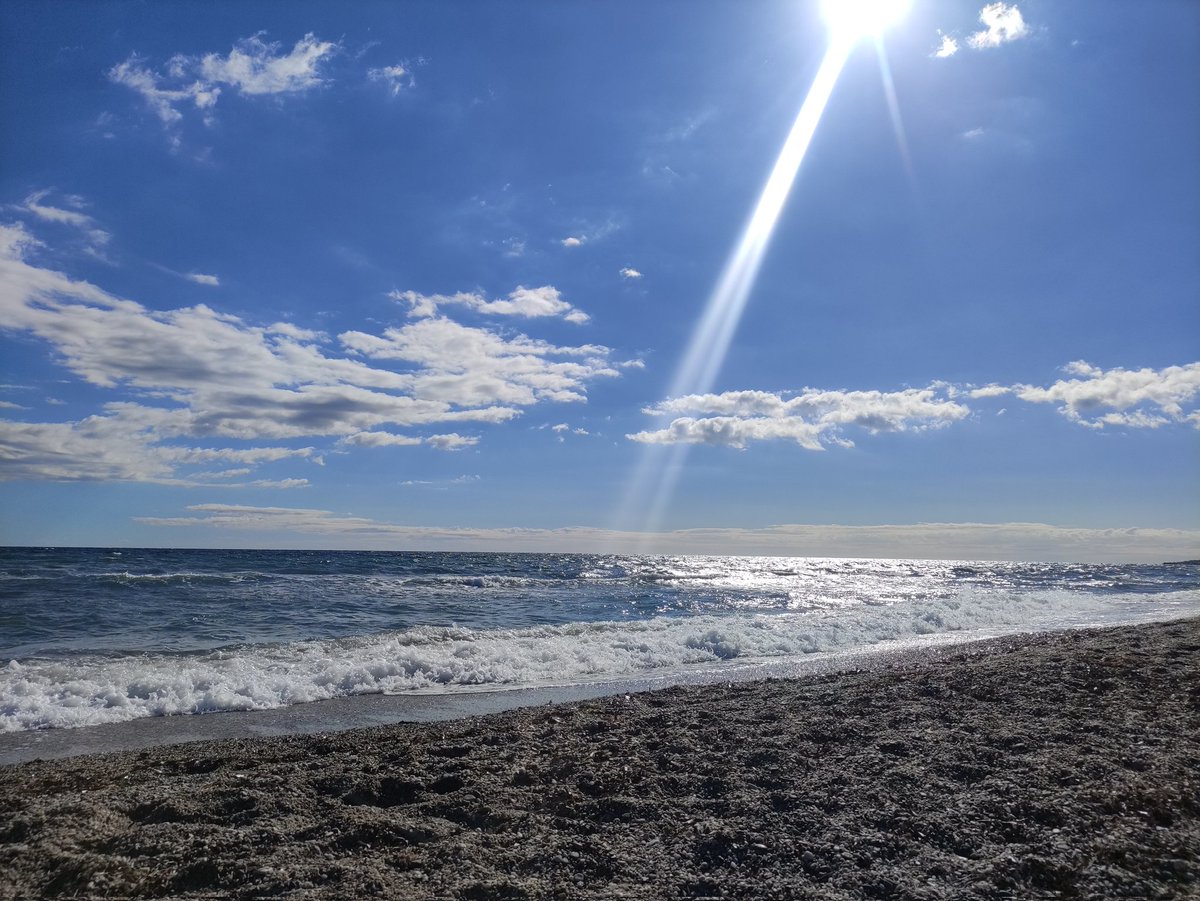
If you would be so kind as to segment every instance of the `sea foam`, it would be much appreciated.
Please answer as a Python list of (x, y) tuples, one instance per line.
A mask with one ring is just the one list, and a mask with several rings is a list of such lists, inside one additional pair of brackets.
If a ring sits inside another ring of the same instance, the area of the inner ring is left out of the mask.
[(0, 672), (0, 731), (85, 726), (151, 716), (263, 709), (359, 694), (564, 684), (686, 670), (860, 648), (952, 632), (966, 638), (1052, 628), (1161, 619), (1200, 613), (1200, 591), (1176, 591), (1157, 596), (1153, 605), (1137, 595), (1084, 595), (1064, 590), (1022, 591), (963, 589), (943, 597), (792, 612), (655, 617), (637, 621), (586, 622), (492, 630), (428, 626), (369, 636), (231, 647), (202, 653), (114, 656), (92, 655), (10, 661)]

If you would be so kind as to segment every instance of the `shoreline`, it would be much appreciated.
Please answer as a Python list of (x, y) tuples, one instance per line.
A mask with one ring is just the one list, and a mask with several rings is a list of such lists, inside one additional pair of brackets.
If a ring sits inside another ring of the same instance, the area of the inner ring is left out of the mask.
[(443, 691), (351, 695), (259, 710), (232, 710), (145, 717), (88, 726), (0, 732), (0, 767), (41, 759), (59, 759), (96, 754), (133, 751), (212, 740), (249, 739), (338, 732), (405, 723), (429, 723), (458, 720), (549, 704), (561, 704), (625, 694), (657, 691), (676, 686), (802, 678), (833, 673), (913, 664), (934, 658), (952, 648), (1005, 640), (1005, 636), (964, 637), (964, 633), (947, 632), (849, 649), (781, 659), (766, 658), (617, 677), (604, 677), (591, 681), (533, 686), (488, 685)]
[(782, 680), (696, 685), (528, 708), (448, 722), (399, 724), (335, 733), (216, 741), (0, 766), (0, 898), (65, 895), (92, 897), (339, 897), (374, 894), (416, 898), (673, 898), (680, 897), (829, 898), (1184, 897), (1200, 880), (1200, 618), (1154, 624), (1023, 635), (955, 645), (861, 669)]

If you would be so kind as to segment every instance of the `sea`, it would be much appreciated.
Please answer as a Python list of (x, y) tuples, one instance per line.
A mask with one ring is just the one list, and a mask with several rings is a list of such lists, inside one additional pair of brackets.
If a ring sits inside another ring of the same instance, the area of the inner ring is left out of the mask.
[(1200, 615), (1200, 564), (1122, 565), (778, 557), (64, 548), (0, 548), (0, 731), (69, 730), (136, 719), (275, 709), (366, 695), (425, 695), (449, 699), (463, 693), (657, 680), (665, 682), (732, 678), (817, 658), (1037, 631), (1145, 622)]

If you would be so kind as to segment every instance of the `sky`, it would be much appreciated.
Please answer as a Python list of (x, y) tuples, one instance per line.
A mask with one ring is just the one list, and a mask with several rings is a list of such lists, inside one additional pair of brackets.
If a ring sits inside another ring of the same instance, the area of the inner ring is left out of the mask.
[(817, 2), (548, 1), (58, 3), (7, 1), (0, 19), (0, 544), (33, 545), (549, 550), (1134, 560), (1200, 557), (1200, 3), (1189, 0), (1022, 0), (1017, 4), (916, 0), (889, 27), (848, 29)]

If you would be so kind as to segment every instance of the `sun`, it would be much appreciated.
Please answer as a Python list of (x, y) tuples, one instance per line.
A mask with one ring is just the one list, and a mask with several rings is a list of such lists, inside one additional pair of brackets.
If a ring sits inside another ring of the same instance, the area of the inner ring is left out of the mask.
[(904, 15), (910, 6), (911, 0), (823, 0), (823, 15), (836, 37), (850, 40), (869, 35), (877, 35)]

